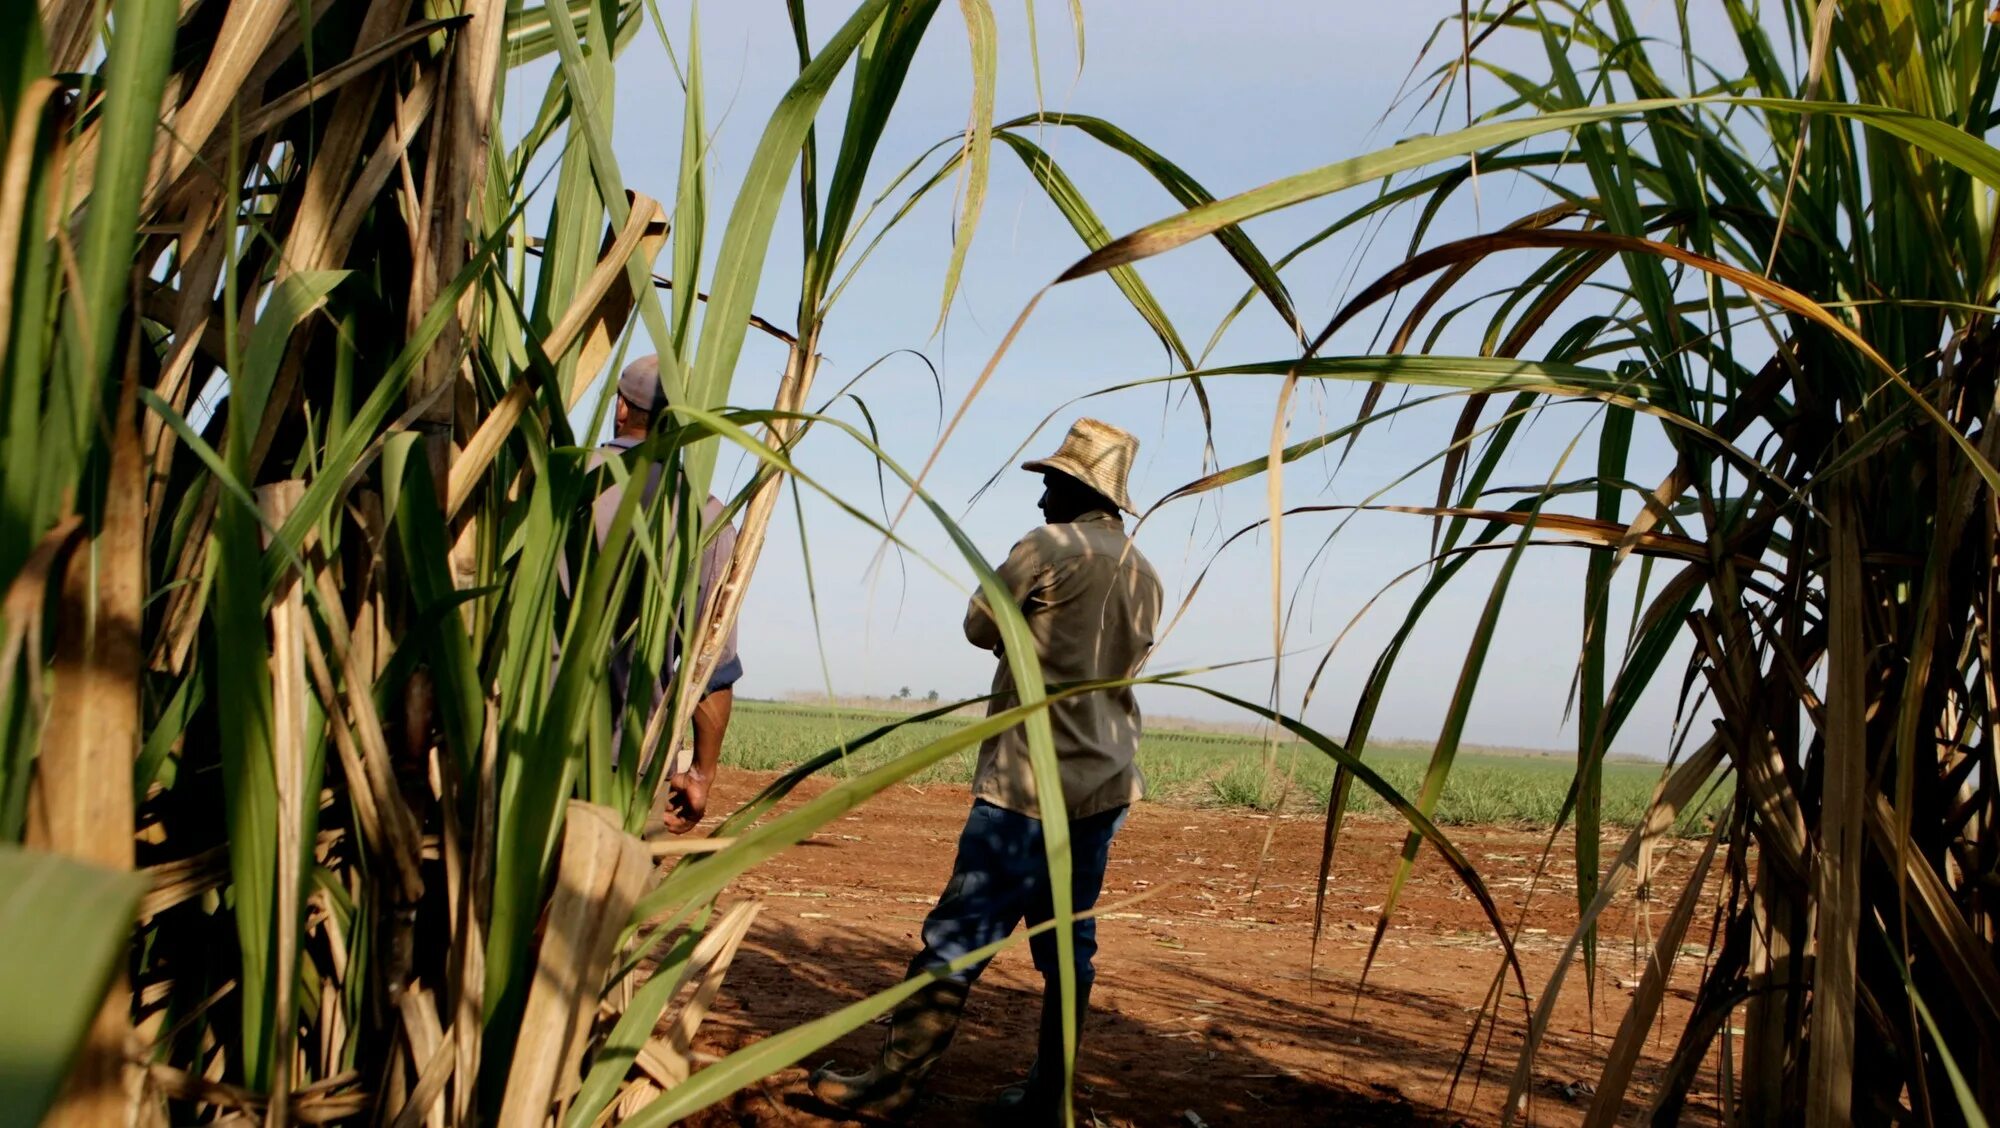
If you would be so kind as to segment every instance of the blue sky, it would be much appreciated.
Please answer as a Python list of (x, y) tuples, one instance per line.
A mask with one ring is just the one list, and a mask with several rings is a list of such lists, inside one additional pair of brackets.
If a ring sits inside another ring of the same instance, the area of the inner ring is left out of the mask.
[[(1443, 55), (1418, 53), (1453, 4), (1113, 2), (1085, 3), (1086, 59), (1079, 75), (1066, 4), (1037, 4), (1046, 105), (1110, 119), (1174, 160), (1219, 196), (1388, 144), (1434, 124), (1390, 108), (1414, 72), (1419, 85)], [(803, 508), (819, 621), (808, 602), (798, 519), (782, 506), (742, 619), (743, 694), (771, 697), (794, 691), (983, 693), (994, 659), (966, 645), (958, 630), (971, 575), (936, 528), (914, 520), (905, 531), (945, 577), (915, 559), (880, 559), (881, 538), (810, 495)], [(1194, 402), (1156, 387), (1098, 398), (1034, 433), (1042, 417), (1081, 393), (1171, 371), (1158, 342), (1106, 277), (1059, 286), (1044, 299), (942, 456), (928, 486), (995, 561), (1037, 518), (1038, 479), (1013, 471), (972, 506), (973, 494), (1021, 443), (1051, 450), (1074, 414), (1089, 413), (1132, 430), (1143, 443), (1131, 490), (1142, 507), (1201, 473), (1202, 428)], [(945, 412), (954, 410), (1024, 304), (1084, 249), (1011, 152), (996, 144), (987, 208), (947, 328), (932, 335), (950, 244), (950, 193), (928, 200), (887, 238), (830, 315), (815, 402), (896, 349), (921, 351), (941, 375)], [(1426, 558), (1431, 527), (1424, 518), (1374, 513), (1354, 518), (1329, 545), (1338, 515), (1287, 523), (1283, 596), (1296, 602), (1278, 687), (1284, 709), (1296, 711), (1308, 676), (1339, 637), (1306, 717), (1335, 735), (1345, 731), (1365, 674), (1400, 623), (1421, 576), (1382, 590)], [(1514, 580), (1467, 728), (1469, 742), (1540, 747), (1574, 746), (1565, 708), (1580, 634), (1584, 553), (1535, 549)], [(767, 116), (794, 75), (795, 58), (781, 0), (740, 0), (701, 7), (702, 54), (713, 139), (711, 244)], [(1246, 697), (1268, 698), (1273, 680), (1269, 540), (1252, 534), (1222, 553), (1154, 662), (1153, 670), (1251, 660), (1205, 679)], [(1287, 504), (1351, 504), (1389, 486), (1385, 501), (1428, 505), (1437, 487), (1434, 469), (1392, 485), (1445, 445), (1459, 406), (1453, 399), (1369, 430), (1344, 462), (1332, 457), (1295, 464), (1286, 480)], [(1375, 726), (1377, 735), (1427, 739), (1438, 731), (1499, 560), (1469, 566), (1414, 631)], [(657, 33), (649, 26), (621, 58), (613, 143), (630, 186), (670, 200), (680, 151), (680, 90)], [(877, 161), (871, 195), (909, 161), (964, 126), (972, 90), (965, 33), (956, 5), (944, 4), (919, 55)], [(1265, 515), (1262, 479), (1226, 490), (1216, 503), (1168, 507), (1138, 537), (1165, 580), (1170, 616), (1227, 535)], [(1304, 320), (1322, 324), (1346, 296), (1401, 258), (1415, 217), (1402, 212), (1383, 225), (1333, 238), (1285, 271)], [(1174, 201), (1133, 166), (1077, 132), (1051, 128), (1038, 138), (1116, 234), (1173, 213)], [(1195, 351), (1245, 289), (1242, 273), (1209, 241), (1146, 262), (1139, 269)], [(857, 386), (894, 457), (914, 468), (930, 453), (940, 426), (939, 394), (922, 362), (893, 355)], [(1592, 406), (1559, 406), (1538, 417), (1497, 480), (1518, 486), (1586, 475), (1595, 464)], [(1213, 387), (1216, 450), (1225, 465), (1263, 454), (1269, 440), (1279, 381), (1255, 377)], [(801, 464), (838, 494), (878, 507), (875, 467), (866, 452), (827, 429), (805, 444)], [(996, 112), (1002, 120), (1036, 108), (1022, 0), (995, 0), (1002, 61)], [(1442, 218), (1430, 242), (1495, 226), (1547, 202), (1540, 188), (1492, 179)], [(787, 200), (767, 265), (757, 310), (782, 325), (793, 321), (798, 258), (796, 201)], [(1368, 198), (1364, 189), (1251, 222), (1248, 231), (1272, 258)], [(1234, 323), (1210, 363), (1284, 359), (1297, 353), (1281, 320), (1259, 303)], [(1665, 755), (1683, 654), (1673, 656), (1616, 750)], [(1295, 440), (1352, 420), (1363, 389), (1332, 384), (1304, 390), (1290, 425)], [(735, 404), (768, 406), (784, 354), (752, 333), (730, 397)], [(1656, 482), (1670, 464), (1666, 443), (1642, 421), (1630, 469), (1633, 480)], [(547, 66), (518, 70), (506, 110), (515, 135), (532, 112)], [(1148, 691), (1152, 712), (1218, 716), (1223, 707), (1185, 691)], [(1534, 73), (1538, 44), (1519, 37), (1483, 52)], [(822, 163), (832, 162), (845, 83), (822, 114)], [(850, 6), (807, 3), (815, 39), (831, 33)], [(1375, 319), (1365, 318), (1326, 351), (1368, 352)], [(687, 3), (659, 3), (678, 52), (686, 50)], [(1694, 31), (1704, 50), (1730, 52), (1727, 30), (1711, 20)], [(725, 451), (718, 486), (743, 482), (749, 467)], [(1506, 285), (1505, 269), (1487, 267), (1463, 293)], [(1613, 619), (1628, 615), (1637, 565), (1627, 570)], [(1471, 326), (1443, 347), (1476, 352)], [(1669, 7), (1647, 16), (1676, 37)], [(859, 424), (859, 408), (843, 402), (834, 412)]]

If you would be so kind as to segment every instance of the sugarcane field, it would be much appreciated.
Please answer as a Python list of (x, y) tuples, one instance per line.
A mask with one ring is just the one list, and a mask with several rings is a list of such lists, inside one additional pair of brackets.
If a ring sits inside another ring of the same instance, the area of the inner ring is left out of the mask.
[(1386, 6), (1274, 0), (17, 0), (0, 22), (0, 1128), (612, 1128), (808, 1126), (1988, 1126), (2000, 1102), (2000, 10), (1969, 0), (1489, 0)]

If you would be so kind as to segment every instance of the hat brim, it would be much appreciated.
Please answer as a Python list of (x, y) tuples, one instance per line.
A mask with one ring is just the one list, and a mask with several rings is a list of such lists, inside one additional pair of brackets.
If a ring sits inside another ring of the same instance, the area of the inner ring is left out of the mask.
[(1140, 516), (1129, 496), (1122, 489), (1115, 495), (1103, 489), (1101, 485), (1093, 481), (1087, 471), (1058, 456), (1052, 458), (1032, 460), (1020, 464), (1020, 469), (1032, 473), (1057, 472), (1076, 480), (1087, 486), (1113, 502), (1121, 511), (1135, 517)]

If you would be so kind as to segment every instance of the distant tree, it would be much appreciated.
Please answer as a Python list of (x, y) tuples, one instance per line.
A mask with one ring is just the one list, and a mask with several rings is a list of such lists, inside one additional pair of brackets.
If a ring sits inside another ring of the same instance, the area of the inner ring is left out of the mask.
[(906, 700), (911, 697), (911, 689), (907, 686), (902, 686), (897, 694), (898, 698)]
[(937, 690), (931, 689), (926, 696), (926, 702), (935, 704), (939, 699), (939, 694)]

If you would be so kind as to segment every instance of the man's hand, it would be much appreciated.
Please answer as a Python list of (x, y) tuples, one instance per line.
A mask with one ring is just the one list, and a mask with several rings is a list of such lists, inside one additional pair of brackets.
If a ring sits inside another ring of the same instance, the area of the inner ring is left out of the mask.
[(685, 834), (697, 827), (705, 815), (710, 787), (717, 775), (723, 741), (733, 708), (733, 689), (724, 688), (705, 695), (693, 710), (693, 762), (687, 770), (672, 773), (667, 780), (663, 798), (661, 815), (664, 828), (672, 834)]
[(705, 815), (707, 805), (709, 781), (705, 775), (696, 768), (688, 771), (675, 773), (669, 778), (665, 792), (662, 819), (665, 830), (676, 835), (688, 833), (697, 827)]

